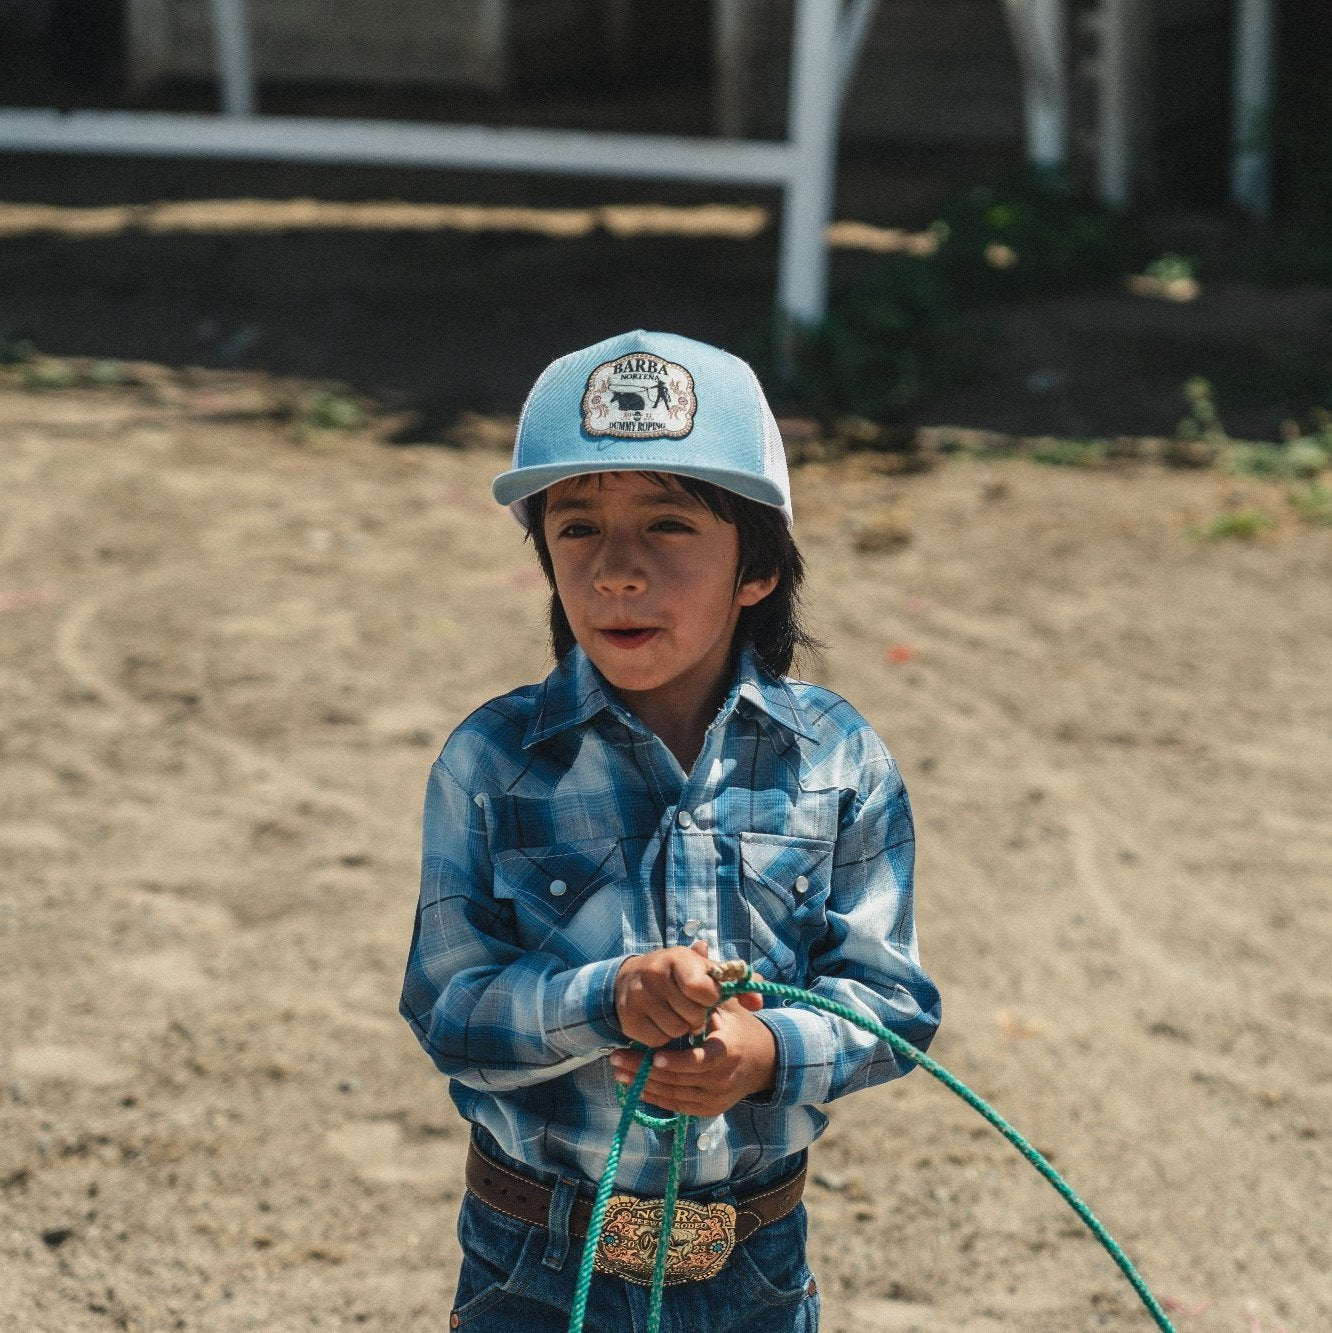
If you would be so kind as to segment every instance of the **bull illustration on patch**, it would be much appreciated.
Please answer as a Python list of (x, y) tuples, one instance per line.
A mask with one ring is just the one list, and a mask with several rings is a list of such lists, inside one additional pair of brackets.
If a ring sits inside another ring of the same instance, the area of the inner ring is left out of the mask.
[(647, 353), (634, 353), (599, 365), (589, 376), (581, 407), (583, 429), (588, 435), (622, 439), (682, 438), (692, 431), (697, 404), (692, 374), (684, 367)]

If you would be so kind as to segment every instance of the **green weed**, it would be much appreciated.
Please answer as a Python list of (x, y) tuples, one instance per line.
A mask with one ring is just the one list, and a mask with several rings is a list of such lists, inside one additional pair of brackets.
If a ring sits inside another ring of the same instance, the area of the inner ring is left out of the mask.
[(1225, 468), (1231, 475), (1281, 479), (1309, 479), (1317, 476), (1328, 467), (1329, 457), (1320, 445), (1311, 439), (1296, 439), (1284, 444), (1257, 442), (1231, 445), (1225, 456)]
[(1288, 501), (1303, 521), (1323, 526), (1332, 526), (1332, 487), (1315, 480), (1289, 491)]
[(1031, 455), (1033, 461), (1046, 465), (1085, 468), (1097, 468), (1105, 465), (1108, 457), (1107, 441), (1096, 439), (1056, 438), (1038, 440), (1033, 447)]
[(36, 358), (37, 350), (31, 339), (22, 335), (0, 337), (0, 365), (23, 365)]
[(1190, 258), (1168, 252), (1146, 266), (1143, 271), (1145, 276), (1161, 283), (1168, 283), (1193, 280), (1197, 277), (1195, 262)]
[(1216, 541), (1228, 539), (1254, 540), (1275, 526), (1273, 518), (1261, 511), (1251, 508), (1240, 508), (1227, 511), (1218, 515), (1207, 523), (1190, 527), (1187, 531), (1190, 538), (1196, 541)]
[(100, 387), (110, 387), (121, 384), (124, 380), (124, 369), (118, 361), (107, 359), (92, 361), (85, 370), (84, 377), (89, 384)]
[(1198, 441), (1219, 445), (1227, 442), (1228, 436), (1215, 403), (1212, 383), (1201, 376), (1193, 376), (1183, 385), (1182, 392), (1188, 406), (1188, 414), (1178, 423), (1176, 434), (1179, 439)]
[(21, 364), (21, 381), (26, 388), (37, 391), (66, 389), (74, 386), (77, 382), (77, 371), (68, 362), (54, 357), (35, 357)]
[(311, 395), (300, 414), (299, 424), (307, 429), (351, 431), (363, 428), (367, 421), (366, 415), (359, 405), (351, 399), (329, 390), (321, 390)]

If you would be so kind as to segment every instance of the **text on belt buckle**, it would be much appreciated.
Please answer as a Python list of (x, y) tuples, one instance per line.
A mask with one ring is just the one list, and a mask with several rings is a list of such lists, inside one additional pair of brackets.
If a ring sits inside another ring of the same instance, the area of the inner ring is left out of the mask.
[[(704, 1204), (678, 1199), (669, 1243), (664, 1282), (670, 1285), (713, 1278), (725, 1265), (736, 1243), (736, 1210), (732, 1205), (718, 1202)], [(616, 1194), (610, 1198), (595, 1260), (595, 1269), (643, 1285), (650, 1285), (663, 1221), (663, 1201)]]

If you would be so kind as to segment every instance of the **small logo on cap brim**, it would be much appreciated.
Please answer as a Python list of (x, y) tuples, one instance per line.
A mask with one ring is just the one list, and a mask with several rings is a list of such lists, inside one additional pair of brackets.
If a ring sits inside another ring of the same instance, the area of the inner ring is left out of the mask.
[(644, 352), (635, 352), (601, 364), (589, 376), (581, 407), (583, 429), (588, 435), (625, 439), (683, 438), (692, 431), (697, 405), (693, 376), (684, 367)]

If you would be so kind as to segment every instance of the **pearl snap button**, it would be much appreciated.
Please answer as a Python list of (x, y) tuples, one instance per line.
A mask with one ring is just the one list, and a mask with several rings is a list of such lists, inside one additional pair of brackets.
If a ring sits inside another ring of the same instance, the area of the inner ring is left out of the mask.
[(698, 1148), (703, 1151), (709, 1151), (713, 1146), (713, 1140), (711, 1136), (707, 1134), (703, 1134), (699, 1136), (697, 1143)]
[(679, 827), (687, 829), (692, 826), (693, 820), (690, 811), (682, 810), (677, 813), (677, 822)]
[(702, 923), (698, 919), (690, 918), (683, 924), (683, 932), (688, 936), (692, 937), (698, 934)]
[(557, 879), (552, 881), (549, 887), (550, 894), (554, 896), (561, 896), (567, 891), (567, 884), (562, 880)]
[(809, 879), (803, 875), (798, 875), (794, 882), (794, 890), (796, 894), (803, 894), (809, 889)]

